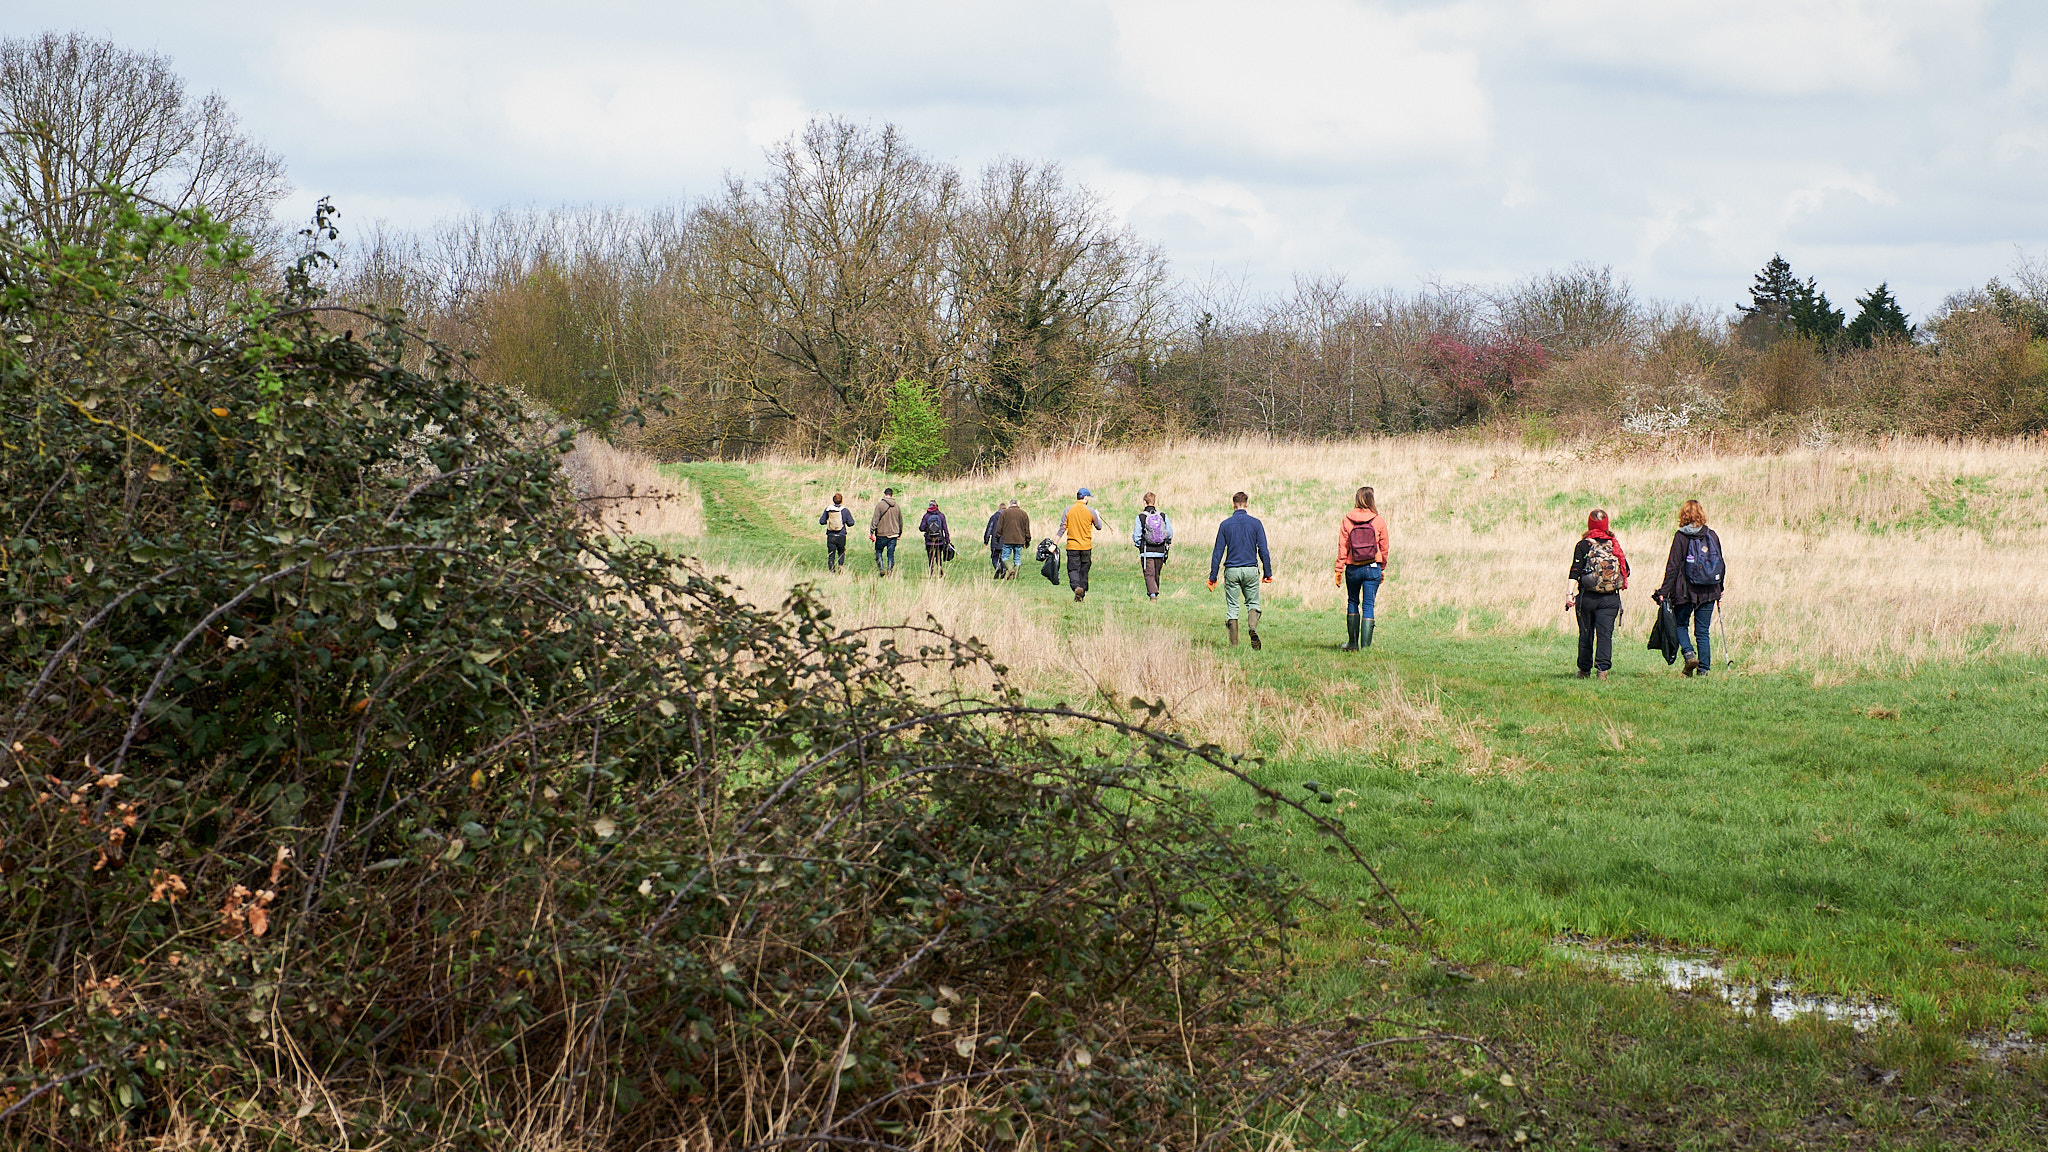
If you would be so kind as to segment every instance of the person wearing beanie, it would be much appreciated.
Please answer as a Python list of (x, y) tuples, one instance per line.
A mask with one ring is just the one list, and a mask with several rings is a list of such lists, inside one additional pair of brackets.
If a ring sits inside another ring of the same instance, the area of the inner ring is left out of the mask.
[(1382, 582), (1390, 547), (1390, 531), (1386, 519), (1376, 509), (1373, 487), (1358, 488), (1354, 498), (1354, 508), (1341, 517), (1338, 529), (1335, 582), (1347, 590), (1347, 640), (1343, 651), (1358, 651), (1371, 646), (1373, 637), (1376, 596)]
[(936, 501), (931, 501), (918, 526), (924, 540), (929, 576), (942, 578), (950, 544), (950, 533), (946, 518)]
[(1089, 576), (1093, 555), (1093, 533), (1107, 529), (1101, 518), (1089, 504), (1092, 493), (1087, 487), (1078, 488), (1075, 501), (1066, 512), (1059, 530), (1059, 538), (1065, 541), (1069, 581), (1076, 603), (1084, 600), (1089, 587)]
[(1619, 540), (1611, 532), (1606, 511), (1594, 508), (1588, 515), (1586, 531), (1575, 547), (1568, 575), (1573, 590), (1566, 609), (1576, 611), (1579, 630), (1578, 677), (1583, 679), (1595, 674), (1605, 681), (1611, 668), (1612, 634), (1622, 612), (1621, 593), (1628, 585), (1629, 565)]

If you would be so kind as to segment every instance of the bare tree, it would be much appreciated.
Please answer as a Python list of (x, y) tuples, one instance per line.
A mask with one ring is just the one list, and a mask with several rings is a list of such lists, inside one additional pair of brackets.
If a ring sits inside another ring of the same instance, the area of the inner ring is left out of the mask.
[(214, 217), (257, 239), (267, 230), (270, 206), (287, 190), (282, 160), (242, 133), (234, 113), (217, 93), (193, 99), (165, 56), (128, 51), (112, 43), (78, 34), (45, 33), (41, 37), (0, 39), (0, 186), (27, 235), (52, 245), (76, 242), (99, 233), (113, 204), (108, 188), (145, 195), (175, 209), (205, 205)]
[(1112, 359), (1127, 355), (1137, 364), (1146, 358), (1137, 354), (1161, 305), (1165, 263), (1155, 250), (1116, 225), (1093, 194), (1067, 186), (1059, 166), (1012, 160), (988, 166), (953, 225), (950, 258), (968, 369), (967, 386), (996, 440), (1007, 443), (1033, 417), (1059, 414), (1079, 400)]
[(749, 366), (745, 380), (756, 403), (836, 446), (849, 448), (878, 434), (890, 387), (901, 376), (943, 382), (955, 357), (941, 314), (945, 222), (956, 198), (957, 174), (911, 149), (891, 126), (875, 131), (838, 118), (817, 121), (770, 153), (771, 175), (756, 185), (732, 178), (722, 198), (699, 209), (695, 225), (702, 248), (694, 288), (722, 330), (710, 336), (709, 347), (724, 359)]
[(1642, 312), (1627, 281), (1615, 276), (1611, 267), (1579, 263), (1560, 271), (1549, 271), (1493, 296), (1499, 327), (1507, 333), (1535, 341), (1554, 355), (1568, 355), (1613, 343), (1633, 347), (1647, 335)]

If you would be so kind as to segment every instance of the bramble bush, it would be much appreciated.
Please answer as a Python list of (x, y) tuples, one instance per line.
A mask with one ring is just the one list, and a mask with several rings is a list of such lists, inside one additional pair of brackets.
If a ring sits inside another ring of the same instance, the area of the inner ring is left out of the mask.
[[(5, 587), (0, 816), (0, 1142), (54, 1148), (230, 1143), (277, 1147), (499, 1148), (551, 1139), (588, 1148), (791, 1146), (1124, 1148), (1233, 1138), (1228, 1123), (1281, 1099), (1355, 1040), (1344, 1030), (1285, 1030), (1281, 996), (1297, 883), (1247, 854), (1184, 779), (1191, 761), (1241, 775), (1232, 760), (1175, 742), (1154, 724), (1027, 707), (977, 645), (924, 628), (842, 632), (804, 589), (762, 611), (674, 556), (605, 535), (558, 474), (567, 433), (536, 433), (517, 400), (385, 316), (324, 306), (310, 283), (324, 233), (274, 293), (235, 271), (240, 246), (202, 214), (150, 215), (131, 203), (99, 245), (53, 252), (0, 236), (0, 577)], [(203, 315), (183, 307), (170, 252), (196, 253), (239, 286), (230, 307)], [(931, 698), (909, 683), (916, 664), (985, 671), (986, 694)], [(1337, 823), (1257, 784), (1270, 814), (1290, 809), (1351, 851)]]

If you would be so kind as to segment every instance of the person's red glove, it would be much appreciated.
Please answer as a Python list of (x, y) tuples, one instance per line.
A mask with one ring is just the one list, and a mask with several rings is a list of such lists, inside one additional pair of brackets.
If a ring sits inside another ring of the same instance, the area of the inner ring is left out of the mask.
[(1270, 576), (1266, 576), (1262, 578), (1262, 583), (1271, 583), (1274, 579)]
[(1217, 587), (1217, 582), (1211, 579), (1207, 584), (1208, 589), (1213, 591)]

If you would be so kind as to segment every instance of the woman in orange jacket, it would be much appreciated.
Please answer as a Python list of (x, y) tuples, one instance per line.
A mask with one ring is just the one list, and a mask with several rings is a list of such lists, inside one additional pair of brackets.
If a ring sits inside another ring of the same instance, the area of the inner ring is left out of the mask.
[(1390, 545), (1390, 532), (1386, 518), (1376, 510), (1373, 489), (1368, 486), (1357, 489), (1354, 507), (1345, 513), (1339, 523), (1334, 581), (1347, 590), (1347, 641), (1343, 651), (1358, 651), (1372, 644), (1376, 597), (1383, 578)]

